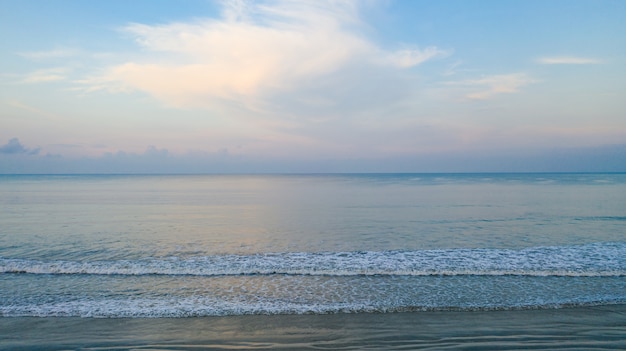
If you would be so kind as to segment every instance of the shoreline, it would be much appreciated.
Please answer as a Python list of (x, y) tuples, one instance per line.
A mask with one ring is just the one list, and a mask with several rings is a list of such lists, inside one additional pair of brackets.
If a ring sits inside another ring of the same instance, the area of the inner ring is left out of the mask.
[(480, 349), (573, 349), (592, 348), (608, 350), (626, 349), (626, 304), (551, 309), (474, 311), (438, 311), (378, 313), (288, 315), (255, 315), (212, 317), (166, 318), (111, 318), (49, 317), (0, 317), (0, 350), (65, 350), (69, 349), (164, 350), (299, 349), (436, 349), (445, 348), (453, 350), (474, 347)]

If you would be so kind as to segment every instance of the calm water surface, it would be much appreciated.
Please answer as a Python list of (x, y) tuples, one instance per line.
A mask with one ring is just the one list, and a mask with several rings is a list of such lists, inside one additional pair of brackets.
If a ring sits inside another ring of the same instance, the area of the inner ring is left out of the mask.
[(551, 309), (575, 306), (602, 306), (626, 303), (626, 174), (376, 174), (368, 175), (168, 175), (0, 176), (0, 317), (156, 317), (235, 316), (254, 314), (315, 314), (367, 312)]

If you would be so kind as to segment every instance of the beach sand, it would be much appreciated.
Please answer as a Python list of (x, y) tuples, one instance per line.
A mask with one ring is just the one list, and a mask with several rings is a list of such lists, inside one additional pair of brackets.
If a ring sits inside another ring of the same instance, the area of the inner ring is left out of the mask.
[(372, 314), (286, 315), (260, 315), (188, 318), (131, 318), (109, 319), (63, 317), (32, 318), (12, 317), (0, 318), (0, 349), (5, 350), (219, 350), (266, 349), (297, 350), (301, 349), (344, 350), (358, 350), (365, 349), (388, 350), (444, 349), (449, 350), (513, 350), (520, 349), (543, 350), (626, 350), (626, 305), (605, 306), (534, 310), (501, 311), (451, 311)]

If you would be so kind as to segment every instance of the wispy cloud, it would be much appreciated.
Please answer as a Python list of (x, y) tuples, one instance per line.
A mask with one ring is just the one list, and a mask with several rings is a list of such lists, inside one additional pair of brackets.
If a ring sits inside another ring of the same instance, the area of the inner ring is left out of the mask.
[(458, 60), (453, 63), (449, 65), (447, 69), (441, 74), (444, 76), (452, 76), (456, 74), (457, 74), (459, 68), (463, 63), (462, 61)]
[(441, 57), (447, 55), (447, 52), (436, 47), (428, 47), (422, 50), (418, 49), (407, 49), (386, 53), (386, 59), (389, 64), (401, 68), (407, 68), (415, 66), (437, 57)]
[(25, 75), (20, 82), (23, 83), (33, 84), (34, 83), (43, 83), (64, 80), (66, 79), (66, 75), (67, 69), (63, 68), (48, 68), (50, 69), (45, 69), (34, 71)]
[(6, 102), (6, 105), (15, 108), (29, 112), (32, 115), (38, 116), (55, 123), (60, 123), (65, 120), (58, 115), (40, 108), (29, 105), (18, 100), (10, 100)]
[(492, 98), (497, 95), (501, 94), (516, 93), (522, 87), (534, 82), (536, 81), (524, 73), (514, 73), (512, 74), (508, 74), (487, 76), (479, 79), (467, 80), (447, 83), (450, 85), (455, 85), (465, 87), (471, 91), (464, 94), (467, 99), (478, 100), (484, 100)]
[(68, 48), (56, 48), (51, 50), (41, 51), (23, 52), (19, 52), (18, 55), (31, 60), (44, 60), (64, 58), (72, 57), (80, 54), (80, 50)]
[(543, 57), (536, 60), (539, 64), (558, 65), (576, 65), (597, 64), (601, 64), (603, 61), (593, 58), (580, 57), (570, 56), (556, 56), (552, 57)]

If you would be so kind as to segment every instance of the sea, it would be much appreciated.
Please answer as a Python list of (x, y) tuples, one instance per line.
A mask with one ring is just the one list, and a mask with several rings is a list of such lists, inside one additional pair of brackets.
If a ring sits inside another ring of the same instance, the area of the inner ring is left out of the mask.
[[(579, 313), (597, 316), (586, 328), (608, 317), (612, 323), (596, 327), (596, 343), (609, 342), (607, 350), (626, 346), (626, 173), (483, 173), (475, 174), (260, 174), (238, 175), (0, 175), (0, 349), (100, 349), (108, 347), (118, 349), (240, 349), (280, 348), (287, 349), (363, 349), (367, 339), (380, 349), (417, 348), (418, 333), (402, 333), (406, 344), (393, 344), (394, 335), (366, 339), (383, 321), (399, 330), (418, 323), (421, 331), (428, 330), (429, 322), (442, 326), (430, 331), (457, 330), (462, 320), (467, 331), (482, 320), (493, 318), (492, 331), (516, 318), (524, 320), (541, 315), (542, 320)], [(460, 344), (421, 344), (433, 348), (485, 341), (475, 329), (475, 338), (455, 340)], [(142, 335), (125, 336), (129, 325), (142, 325)], [(269, 327), (277, 340), (255, 343)], [(347, 331), (341, 342), (326, 340), (339, 330)], [(181, 340), (163, 330), (186, 330)], [(563, 326), (562, 336), (576, 332)], [(101, 336), (97, 330), (118, 330)], [(318, 339), (301, 343), (316, 334)], [(205, 330), (191, 335), (188, 330)]]

